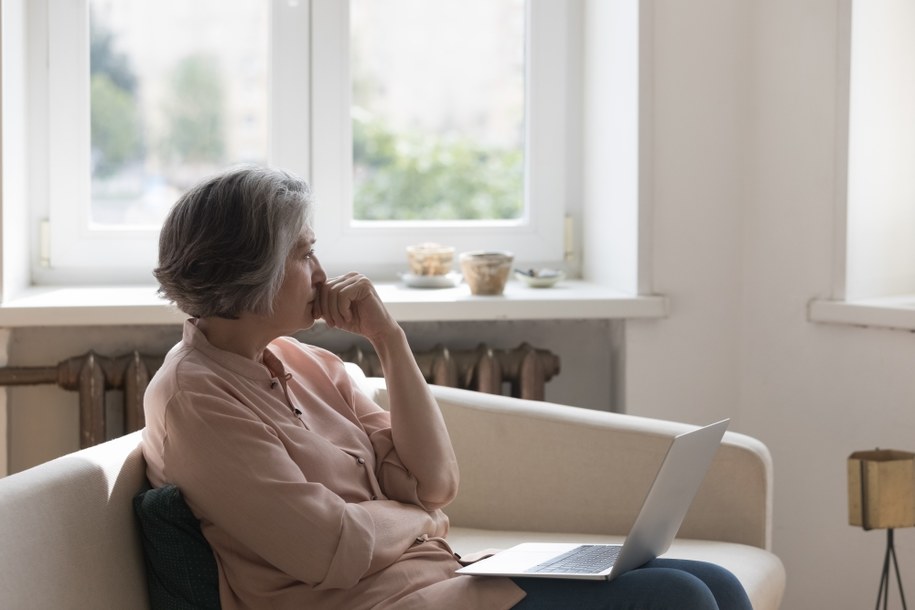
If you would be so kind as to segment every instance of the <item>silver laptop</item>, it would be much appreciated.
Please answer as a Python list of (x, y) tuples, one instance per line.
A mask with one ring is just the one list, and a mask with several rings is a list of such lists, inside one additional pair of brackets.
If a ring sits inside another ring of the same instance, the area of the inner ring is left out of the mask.
[(671, 444), (631, 529), (623, 544), (523, 543), (457, 570), (461, 574), (491, 576), (536, 577), (600, 580), (611, 580), (630, 570), (641, 566), (667, 551), (681, 525), (719, 446), (730, 419), (725, 420), (676, 436)]

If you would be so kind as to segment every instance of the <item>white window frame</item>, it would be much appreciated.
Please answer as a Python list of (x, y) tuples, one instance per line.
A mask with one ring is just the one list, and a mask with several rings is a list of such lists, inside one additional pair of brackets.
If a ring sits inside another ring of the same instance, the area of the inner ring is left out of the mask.
[[(271, 65), (270, 109), (272, 125), (268, 157), (272, 165), (287, 168), (310, 180), (317, 197), (315, 227), (319, 240), (319, 252), (330, 274), (356, 268), (380, 279), (388, 279), (405, 266), (405, 245), (431, 240), (454, 245), (458, 250), (499, 249), (512, 251), (520, 263), (561, 265), (564, 254), (564, 216), (569, 205), (568, 154), (576, 145), (571, 124), (575, 84), (569, 73), (575, 3), (546, 0), (530, 0), (528, 49), (525, 188), (528, 212), (520, 221), (431, 223), (425, 222), (350, 223), (352, 166), (348, 45), (348, 3), (337, 0), (271, 0), (271, 57), (283, 59)], [(73, 205), (90, 197), (89, 154), (89, 82), (79, 74), (88, 74), (88, 0), (33, 0), (27, 3), (31, 34), (29, 44), (30, 96), (39, 98), (30, 119), (30, 133), (48, 135), (35, 143), (30, 160), (32, 284), (142, 283), (151, 281), (150, 271), (155, 264), (158, 231), (140, 228), (111, 230), (88, 228), (89, 205)], [(42, 232), (51, 238), (43, 244)]]
[(528, 13), (526, 59), (525, 180), (526, 215), (517, 221), (413, 222), (352, 222), (352, 149), (349, 53), (349, 3), (336, 0), (313, 0), (314, 35), (313, 98), (314, 133), (312, 158), (313, 184), (318, 202), (316, 216), (319, 256), (335, 265), (364, 265), (371, 260), (379, 273), (404, 266), (404, 248), (411, 243), (433, 241), (454, 246), (460, 251), (497, 249), (513, 251), (517, 260), (560, 263), (563, 256), (563, 219), (566, 199), (567, 107), (568, 87), (564, 86), (569, 58), (569, 3), (550, 0), (530, 0)]
[[(32, 36), (29, 63), (34, 82), (42, 84), (35, 91), (36, 98), (46, 94), (46, 115), (39, 110), (32, 117), (34, 131), (41, 131), (41, 122), (46, 122), (49, 135), (44, 146), (38, 145), (33, 162), (39, 175), (48, 176), (45, 198), (37, 192), (32, 234), (37, 237), (33, 253), (33, 282), (37, 284), (81, 283), (120, 281), (151, 281), (150, 272), (156, 262), (158, 231), (143, 227), (111, 228), (91, 227), (89, 222), (90, 176), (90, 121), (89, 80), (80, 76), (89, 73), (88, 37), (89, 33), (88, 0), (34, 0), (30, 5), (32, 23), (47, 20), (46, 36)], [(286, 167), (301, 174), (307, 174), (309, 147), (294, 144), (308, 141), (310, 46), (302, 34), (310, 29), (310, 14), (307, 5), (279, 0), (271, 0), (271, 56), (285, 58), (271, 66), (270, 115), (273, 123), (283, 125), (283, 138), (271, 138), (268, 157), (274, 165)], [(31, 28), (34, 33), (41, 33), (41, 26)], [(45, 228), (41, 223), (44, 218), (50, 219)], [(42, 52), (42, 47), (47, 48), (47, 59)]]
[[(836, 115), (836, 170), (832, 288), (830, 293), (808, 303), (808, 318), (812, 321), (915, 331), (915, 264), (911, 255), (913, 248), (903, 237), (915, 224), (915, 210), (912, 199), (915, 187), (909, 167), (915, 148), (912, 144), (911, 102), (915, 97), (915, 89), (904, 80), (912, 55), (898, 45), (912, 45), (909, 34), (915, 24), (912, 13), (890, 14), (890, 3), (870, 3), (865, 0), (842, 0), (838, 3)], [(896, 6), (909, 8), (904, 2)]]

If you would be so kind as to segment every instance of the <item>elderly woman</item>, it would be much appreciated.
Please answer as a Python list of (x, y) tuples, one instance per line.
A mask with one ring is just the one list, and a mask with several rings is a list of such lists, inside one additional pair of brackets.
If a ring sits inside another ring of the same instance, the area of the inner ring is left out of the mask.
[[(143, 449), (152, 485), (175, 484), (182, 490), (218, 560), (221, 604), (225, 608), (378, 608), (455, 609), (556, 607), (603, 608), (641, 607), (750, 608), (742, 589), (731, 574), (707, 564), (654, 562), (609, 584), (456, 576), (459, 563), (445, 540), (449, 522), (442, 510), (458, 492), (458, 468), (443, 419), (414, 360), (404, 332), (387, 311), (367, 277), (354, 273), (328, 279), (315, 253), (316, 237), (310, 225), (311, 197), (307, 184), (286, 172), (261, 168), (238, 168), (205, 180), (179, 199), (162, 227), (157, 276), (161, 293), (189, 315), (181, 340), (169, 353), (147, 390)], [(318, 321), (366, 337), (380, 358), (390, 398), (390, 412), (384, 411), (353, 386), (338, 357), (287, 336)]]

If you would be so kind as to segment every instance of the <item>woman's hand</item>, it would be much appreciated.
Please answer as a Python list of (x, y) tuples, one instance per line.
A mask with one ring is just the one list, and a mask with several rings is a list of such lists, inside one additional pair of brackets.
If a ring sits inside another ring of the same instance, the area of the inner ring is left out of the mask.
[(364, 336), (371, 341), (378, 339), (391, 332), (400, 332), (400, 328), (390, 315), (369, 279), (361, 274), (351, 272), (341, 276), (328, 279), (321, 288), (313, 313), (316, 319), (323, 319), (329, 326)]

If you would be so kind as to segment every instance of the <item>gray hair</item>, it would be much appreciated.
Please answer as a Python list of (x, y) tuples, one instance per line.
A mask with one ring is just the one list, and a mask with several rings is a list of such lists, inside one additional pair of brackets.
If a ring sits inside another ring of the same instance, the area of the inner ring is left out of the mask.
[(159, 240), (159, 265), (153, 272), (160, 285), (158, 293), (175, 304), (184, 312), (194, 317), (238, 318), (241, 313), (268, 314), (272, 312), (274, 300), (285, 275), (285, 263), (302, 230), (311, 220), (312, 198), (310, 189), (305, 181), (285, 171), (267, 168), (246, 166), (231, 169), (202, 181), (180, 197), (169, 213), (162, 227)]

